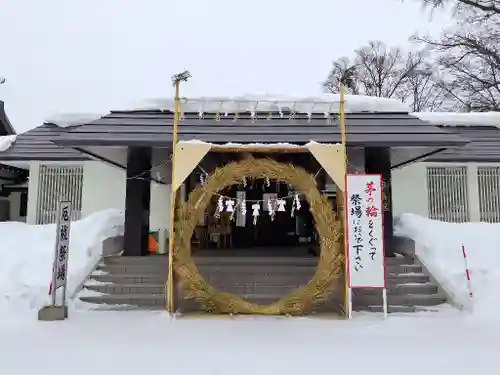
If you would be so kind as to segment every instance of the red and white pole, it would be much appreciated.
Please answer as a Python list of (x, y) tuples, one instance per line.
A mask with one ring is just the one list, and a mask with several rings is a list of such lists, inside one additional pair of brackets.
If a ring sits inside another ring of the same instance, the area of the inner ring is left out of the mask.
[(469, 293), (469, 297), (472, 298), (473, 296), (472, 288), (471, 284), (470, 275), (467, 258), (466, 250), (464, 245), (462, 245), (462, 251), (465, 267), (465, 271), (467, 282), (468, 291)]

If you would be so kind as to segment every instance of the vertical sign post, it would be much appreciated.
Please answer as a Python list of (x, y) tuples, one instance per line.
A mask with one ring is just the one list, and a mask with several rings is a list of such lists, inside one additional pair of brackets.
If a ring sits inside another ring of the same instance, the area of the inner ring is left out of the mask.
[(56, 300), (57, 290), (62, 287), (62, 296), (61, 305), (63, 308), (66, 304), (67, 281), (68, 261), (69, 252), (70, 230), (72, 210), (71, 201), (61, 201), (59, 204), (57, 222), (57, 228), (54, 263), (51, 287), (50, 289), (52, 301), (51, 305), (52, 307), (56, 306), (57, 301)]
[[(382, 289), (382, 293), (384, 317), (387, 318), (387, 299), (383, 227), (382, 176), (377, 174), (366, 175), (347, 175), (347, 182), (346, 186), (347, 196), (346, 206), (347, 226), (348, 260), (349, 264), (348, 283), (350, 294), (356, 288)], [(352, 302), (349, 307), (348, 316), (352, 316)]]

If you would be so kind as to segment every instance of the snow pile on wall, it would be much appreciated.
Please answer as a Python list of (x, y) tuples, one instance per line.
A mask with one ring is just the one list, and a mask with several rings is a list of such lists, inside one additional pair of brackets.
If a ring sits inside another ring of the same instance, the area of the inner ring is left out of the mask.
[[(11, 309), (39, 308), (50, 301), (48, 294), (55, 248), (56, 225), (31, 225), (15, 222), (1, 222), (0, 230), (0, 311)], [(86, 277), (100, 257), (102, 252), (102, 241), (108, 238), (123, 234), (124, 215), (118, 210), (110, 209), (93, 214), (82, 220), (73, 222), (71, 226), (70, 245), (68, 272), (68, 296), (72, 295)]]
[[(446, 289), (452, 292), (452, 296), (458, 298), (457, 302), (466, 307), (473, 307), (475, 313), (482, 315), (494, 315), (500, 313), (500, 224), (476, 223), (446, 223), (428, 219), (412, 214), (402, 214), (396, 226), (396, 235), (412, 238), (416, 244), (416, 254), (422, 260), (429, 270)], [(472, 302), (469, 297), (465, 275), (465, 267), (461, 248), (464, 244), (467, 253), (468, 263), (471, 274), (472, 287), (474, 296)]]
[(500, 112), (472, 112), (468, 113), (446, 112), (415, 112), (410, 114), (424, 121), (426, 121), (433, 125), (448, 126), (491, 126), (500, 127)]
[(9, 135), (5, 136), (0, 136), (0, 152), (4, 152), (8, 150), (12, 145), (15, 142), (17, 135)]

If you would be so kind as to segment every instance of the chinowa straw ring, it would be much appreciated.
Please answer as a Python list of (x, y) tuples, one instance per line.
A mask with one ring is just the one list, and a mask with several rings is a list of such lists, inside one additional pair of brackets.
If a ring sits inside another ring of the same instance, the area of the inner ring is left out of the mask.
[[(181, 287), (184, 298), (196, 301), (203, 310), (217, 313), (278, 315), (283, 314), (298, 315), (310, 313), (317, 304), (326, 301), (339, 284), (343, 275), (345, 260), (343, 245), (342, 225), (334, 216), (331, 206), (326, 197), (321, 195), (312, 176), (303, 168), (269, 159), (256, 159), (251, 157), (241, 161), (230, 163), (216, 169), (206, 180), (204, 184), (191, 192), (187, 202), (181, 202), (177, 212), (175, 226), (175, 248), (173, 256), (173, 268)], [(202, 218), (212, 196), (229, 186), (241, 183), (244, 178), (263, 179), (267, 178), (282, 181), (289, 184), (304, 194), (309, 203), (321, 242), (320, 244), (321, 252), (317, 267), (314, 275), (307, 285), (301, 286), (286, 295), (278, 301), (269, 305), (260, 305), (249, 302), (238, 296), (219, 291), (205, 281), (199, 272), (191, 255), (191, 238), (198, 221)]]

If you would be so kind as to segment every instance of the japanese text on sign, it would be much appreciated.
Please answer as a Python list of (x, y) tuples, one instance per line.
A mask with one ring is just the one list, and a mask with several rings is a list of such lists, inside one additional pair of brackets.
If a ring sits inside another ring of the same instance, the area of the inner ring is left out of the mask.
[(69, 241), (71, 217), (71, 202), (61, 202), (60, 205), (57, 230), (55, 269), (55, 289), (65, 285), (67, 276), (68, 262)]
[(372, 287), (381, 288), (385, 287), (385, 272), (383, 243), (382, 184), (380, 175), (347, 175), (347, 235), (349, 259), (350, 286), (354, 288)]

